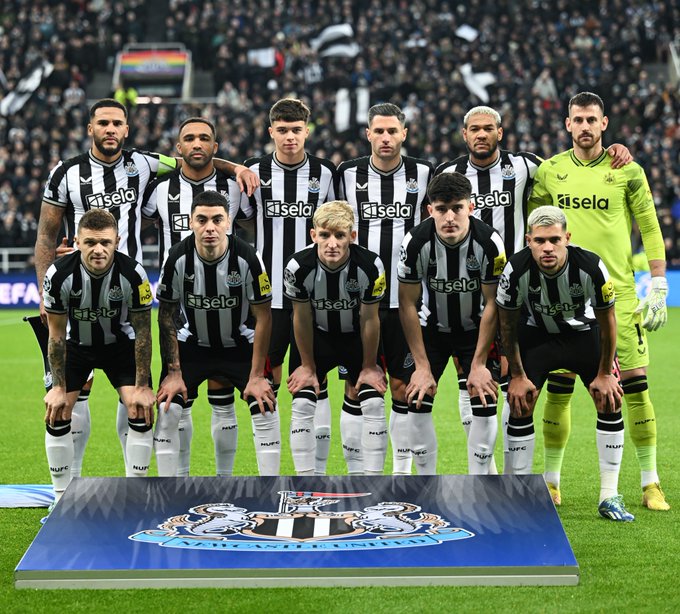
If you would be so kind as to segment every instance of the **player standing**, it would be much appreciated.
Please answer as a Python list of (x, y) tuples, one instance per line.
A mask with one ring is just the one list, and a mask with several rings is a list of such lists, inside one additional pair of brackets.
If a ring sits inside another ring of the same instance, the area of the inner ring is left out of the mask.
[[(292, 321), (292, 305), (289, 298), (284, 295), (283, 271), (287, 260), (309, 243), (312, 216), (319, 204), (336, 199), (337, 179), (334, 165), (330, 161), (308, 154), (305, 150), (305, 142), (309, 134), (310, 110), (301, 100), (286, 98), (275, 103), (269, 111), (269, 133), (274, 143), (274, 151), (270, 154), (244, 162), (259, 177), (259, 186), (246, 204), (242, 195), (242, 204), (254, 209), (256, 218), (255, 244), (271, 277), (272, 289), (272, 337), (268, 358), (273, 378), (275, 393), (279, 388), (282, 377), (282, 366), (290, 344)], [(326, 380), (319, 393), (315, 418), (316, 455), (315, 472), (324, 476), (330, 447), (331, 412)]]
[[(144, 195), (142, 213), (147, 216), (158, 220), (160, 261), (161, 269), (172, 246), (191, 234), (190, 223), (192, 202), (196, 195), (206, 190), (218, 191), (228, 199), (230, 219), (236, 219), (239, 212), (240, 196), (239, 187), (233, 177), (215, 168), (213, 161), (217, 148), (215, 127), (209, 120), (199, 117), (189, 117), (179, 127), (177, 151), (182, 159), (182, 167), (150, 183)], [(217, 381), (208, 380), (208, 401), (212, 407), (211, 428), (215, 452), (216, 472), (218, 476), (231, 475), (237, 446), (238, 430), (235, 409), (234, 389), (232, 385), (224, 386)], [(190, 467), (190, 448), (193, 429), (191, 402), (187, 401), (182, 409), (179, 425), (179, 462), (177, 475), (188, 476)], [(175, 446), (168, 431), (161, 436), (156, 436), (155, 446), (160, 475), (167, 475), (167, 469), (164, 465), (165, 451)], [(164, 419), (157, 422), (157, 431), (164, 430)]]
[[(621, 370), (621, 382), (628, 411), (628, 423), (641, 471), (642, 504), (650, 509), (662, 511), (671, 509), (660, 486), (656, 463), (656, 419), (648, 390), (647, 373), (649, 358), (646, 333), (664, 325), (667, 319), (666, 300), (667, 288), (665, 250), (652, 195), (643, 169), (635, 162), (617, 170), (613, 168), (602, 144), (602, 136), (608, 124), (601, 97), (589, 92), (582, 92), (571, 98), (565, 125), (572, 137), (573, 148), (552, 158), (540, 167), (536, 175), (529, 208), (550, 204), (569, 211), (569, 222), (574, 241), (585, 248), (594, 250), (601, 256), (611, 274), (616, 288), (617, 352)], [(645, 300), (638, 305), (633, 272), (630, 236), (633, 217), (639, 226), (652, 276), (651, 290)], [(546, 466), (546, 481), (552, 484), (559, 498), (560, 469), (564, 446), (557, 453), (550, 467)]]
[[(406, 400), (405, 382), (413, 368), (413, 362), (399, 318), (397, 267), (402, 239), (426, 216), (427, 186), (433, 174), (432, 165), (426, 161), (402, 155), (401, 150), (407, 136), (404, 114), (398, 106), (390, 103), (382, 103), (369, 108), (366, 135), (371, 147), (371, 155), (344, 162), (338, 168), (340, 179), (340, 194), (352, 207), (357, 223), (357, 238), (358, 244), (378, 254), (386, 269), (387, 291), (380, 307), (381, 343), (388, 374), (392, 405), (389, 430), (393, 453), (393, 474), (410, 474), (412, 461), (408, 432), (408, 404)], [(362, 421), (360, 408), (350, 386), (346, 386), (341, 423), (343, 447), (349, 472), (361, 467), (361, 446)]]

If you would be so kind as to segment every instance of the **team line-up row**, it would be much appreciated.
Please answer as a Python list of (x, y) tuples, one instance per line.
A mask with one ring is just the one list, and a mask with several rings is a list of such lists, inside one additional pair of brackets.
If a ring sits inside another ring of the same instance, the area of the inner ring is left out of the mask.
[[(611, 158), (601, 141), (608, 122), (599, 96), (583, 92), (571, 100), (566, 123), (575, 147), (545, 162), (529, 153), (503, 151), (501, 117), (490, 107), (476, 107), (465, 115), (463, 134), (470, 153), (437, 169), (400, 153), (407, 134), (402, 111), (392, 103), (372, 106), (366, 131), (372, 154), (335, 167), (304, 152), (310, 110), (299, 100), (283, 99), (272, 107), (269, 120), (274, 152), (240, 166), (217, 160), (214, 126), (204, 118), (189, 118), (179, 127), (178, 160), (122, 148), (128, 124), (125, 107), (106, 99), (93, 106), (90, 119), (91, 150), (54, 168), (45, 187), (35, 261), (49, 326), (48, 355), (53, 385), (46, 395), (47, 455), (57, 497), (80, 468), (86, 440), (88, 378), (93, 367), (103, 368), (121, 395), (118, 424), (129, 476), (146, 474), (153, 445), (160, 475), (187, 475), (190, 410), (199, 384), (207, 379), (218, 475), (230, 474), (236, 446), (234, 385), (250, 404), (259, 470), (262, 475), (278, 474), (281, 436), (276, 401), (284, 358), (290, 344), (288, 388), (293, 395), (290, 442), (297, 473), (324, 473), (330, 440), (330, 412), (325, 375), (338, 365), (347, 378), (340, 432), (349, 473), (382, 474), (389, 437), (383, 397), (389, 383), (392, 401), (389, 426), (395, 473), (436, 472), (436, 440), (431, 411), (438, 380), (451, 356), (456, 357), (462, 384), (459, 405), (468, 437), (469, 471), (480, 475), (495, 471), (496, 399), (499, 381), (504, 398), (503, 436), (506, 474), (531, 471), (534, 437), (532, 413), (540, 388), (548, 381), (546, 407), (546, 477), (554, 502), (560, 505), (559, 479), (574, 373), (588, 386), (598, 411), (597, 440), (600, 459), (600, 514), (614, 520), (633, 520), (616, 489), (623, 445), (622, 399), (626, 399), (630, 429), (640, 463), (644, 506), (668, 510), (656, 470), (656, 427), (646, 379), (646, 332), (666, 323), (664, 247), (644, 171), (617, 145), (621, 160)], [(159, 227), (162, 268), (158, 289), (163, 375), (156, 395), (149, 389), (151, 288), (139, 260), (142, 227), (155, 219)], [(652, 291), (638, 306), (631, 268), (630, 218), (638, 221), (652, 272)], [(64, 220), (79, 249), (53, 263), (58, 226)], [(621, 375), (611, 376), (616, 351)], [(152, 437), (153, 404), (160, 406)], [(234, 220), (246, 233), (229, 233)], [(245, 194), (240, 194), (231, 173), (235, 171)]]

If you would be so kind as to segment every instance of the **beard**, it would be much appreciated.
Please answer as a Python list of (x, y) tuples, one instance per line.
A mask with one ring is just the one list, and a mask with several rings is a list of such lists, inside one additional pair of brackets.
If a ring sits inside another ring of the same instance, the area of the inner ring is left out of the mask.
[(124, 137), (121, 140), (117, 142), (115, 146), (104, 145), (104, 139), (94, 139), (94, 145), (96, 149), (104, 155), (108, 157), (114, 156), (119, 153), (122, 149), (124, 142)]
[(488, 150), (486, 151), (477, 152), (469, 146), (467, 146), (468, 152), (476, 158), (480, 160), (486, 160), (494, 156), (498, 148), (498, 142), (497, 142), (490, 146)]

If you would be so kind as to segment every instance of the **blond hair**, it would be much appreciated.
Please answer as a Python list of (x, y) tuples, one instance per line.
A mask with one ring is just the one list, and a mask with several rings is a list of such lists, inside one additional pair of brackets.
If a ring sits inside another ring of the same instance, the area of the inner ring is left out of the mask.
[(354, 214), (351, 207), (347, 201), (336, 200), (334, 201), (326, 202), (316, 209), (312, 220), (314, 228), (322, 228), (330, 230), (345, 229), (351, 232), (354, 227)]

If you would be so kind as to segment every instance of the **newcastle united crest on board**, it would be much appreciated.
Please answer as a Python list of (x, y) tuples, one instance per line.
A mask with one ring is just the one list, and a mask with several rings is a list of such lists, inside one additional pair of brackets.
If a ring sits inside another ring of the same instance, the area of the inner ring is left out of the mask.
[(167, 547), (192, 549), (266, 551), (347, 550), (415, 547), (433, 545), (475, 536), (465, 529), (449, 527), (450, 523), (440, 516), (422, 511), (420, 506), (407, 502), (381, 502), (364, 507), (360, 510), (334, 511), (328, 508), (344, 498), (368, 497), (372, 493), (335, 493), (279, 491), (279, 506), (277, 511), (251, 511), (228, 502), (203, 504), (192, 507), (187, 514), (170, 517), (155, 530), (142, 531), (130, 536), (131, 540), (152, 543)]

